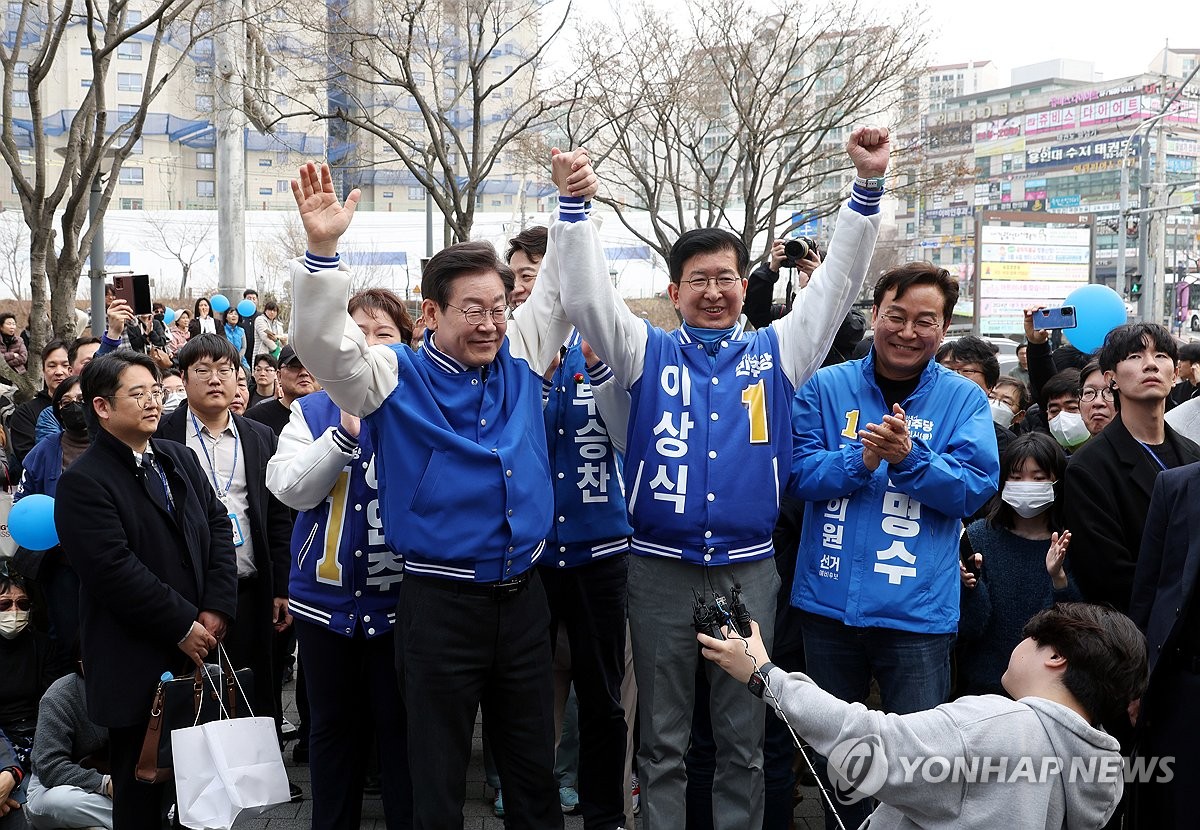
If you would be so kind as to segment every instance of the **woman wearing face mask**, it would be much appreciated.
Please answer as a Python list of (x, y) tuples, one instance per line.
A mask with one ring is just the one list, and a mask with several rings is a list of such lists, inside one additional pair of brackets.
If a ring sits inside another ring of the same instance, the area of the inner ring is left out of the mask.
[[(83, 399), (79, 376), (70, 376), (57, 387), (52, 398), (51, 408), (63, 431), (44, 437), (26, 457), (23, 474), (14, 496), (14, 503), (27, 495), (40, 494), (55, 497), (59, 476), (91, 445), (84, 414)], [(50, 620), (50, 636), (65, 649), (73, 642), (79, 631), (78, 597), (79, 587), (78, 579), (58, 546), (46, 552), (36, 552), (23, 549), (18, 551), (19, 563), (23, 573), (35, 580), (44, 592)]]
[(1032, 615), (1061, 601), (1082, 601), (1078, 590), (1064, 566), (1071, 533), (1061, 526), (1061, 482), (1067, 458), (1055, 441), (1040, 433), (1029, 433), (1014, 439), (1001, 461), (1000, 490), (989, 505), (987, 516), (968, 525), (962, 539), (964, 564), (960, 564), (961, 588), (961, 615), (958, 640), (959, 694), (1004, 694), (1000, 681), (1014, 647), (1023, 640), (1022, 628)]
[[(22, 800), (24, 789), (17, 795), (19, 785), (30, 774), (30, 758), (37, 721), (39, 701), (49, 685), (63, 673), (53, 645), (48, 637), (30, 625), (33, 605), (20, 575), (13, 570), (8, 562), (0, 561), (0, 733), (7, 737), (15, 751), (17, 763), (7, 771), (15, 780), (12, 792), (3, 793), (3, 801), (15, 796), (18, 801)], [(0, 789), (9, 784), (7, 777), (0, 776)], [(8, 827), (4, 819), (0, 819), (0, 827)], [(24, 827), (19, 821), (15, 826)]]

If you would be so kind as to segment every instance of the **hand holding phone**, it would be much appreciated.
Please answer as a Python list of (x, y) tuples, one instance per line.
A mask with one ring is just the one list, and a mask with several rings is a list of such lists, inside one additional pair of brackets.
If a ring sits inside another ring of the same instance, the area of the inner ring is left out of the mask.
[(1077, 323), (1074, 306), (1066, 305), (1061, 307), (1041, 308), (1033, 312), (1033, 322), (1035, 330), (1055, 330), (1076, 328)]

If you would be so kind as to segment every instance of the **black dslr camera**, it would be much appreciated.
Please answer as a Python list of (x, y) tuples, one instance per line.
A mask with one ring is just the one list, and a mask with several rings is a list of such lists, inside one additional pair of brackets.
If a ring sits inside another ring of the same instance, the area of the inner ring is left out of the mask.
[(818, 250), (814, 240), (806, 237), (799, 237), (785, 241), (784, 247), (785, 257), (781, 263), (781, 268), (797, 268), (800, 261), (808, 257), (810, 251)]

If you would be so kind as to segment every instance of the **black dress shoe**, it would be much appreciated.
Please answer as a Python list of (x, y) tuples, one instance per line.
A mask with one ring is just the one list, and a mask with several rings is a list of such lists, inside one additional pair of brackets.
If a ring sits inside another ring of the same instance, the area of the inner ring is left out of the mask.
[(303, 790), (297, 785), (293, 783), (289, 783), (290, 793), (290, 803), (296, 803), (302, 801), (304, 798)]

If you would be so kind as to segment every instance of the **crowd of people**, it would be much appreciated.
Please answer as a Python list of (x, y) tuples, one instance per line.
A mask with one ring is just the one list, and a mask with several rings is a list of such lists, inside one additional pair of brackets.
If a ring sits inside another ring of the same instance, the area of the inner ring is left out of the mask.
[[(171, 785), (135, 779), (158, 679), (227, 655), (253, 674), (252, 711), (276, 718), (278, 737), (310, 771), (313, 828), (358, 828), (368, 781), (379, 789), (388, 828), (461, 829), (474, 726), (481, 711), (494, 810), (513, 828), (562, 828), (564, 811), (579, 810), (586, 830), (790, 827), (798, 781), (820, 784), (827, 827), (924, 827), (1067, 826), (1185, 827), (1188, 784), (1200, 780), (1187, 701), (1200, 684), (1200, 615), (1192, 601), (1200, 552), (1190, 550), (1200, 450), (1190, 430), (1200, 398), (1200, 353), (1151, 322), (1116, 327), (1095, 354), (1084, 354), (1027, 323), (1017, 368), (1006, 377), (988, 340), (947, 336), (960, 286), (943, 268), (913, 261), (875, 276), (869, 316), (852, 307), (869, 273), (890, 150), (887, 130), (861, 128), (846, 147), (858, 175), (826, 248), (790, 262), (779, 239), (753, 273), (745, 244), (722, 229), (686, 231), (671, 248), (667, 294), (683, 323), (668, 333), (630, 312), (613, 288), (590, 204), (600, 183), (586, 150), (552, 153), (557, 221), (521, 231), (501, 257), (489, 242), (452, 244), (424, 265), (419, 315), (386, 289), (351, 292), (352, 268), (338, 253), (359, 195), (337, 196), (327, 166), (305, 165), (292, 185), (308, 248), (294, 263), (290, 333), (271, 299), (252, 315), (214, 314), (209, 300), (143, 317), (109, 296), (103, 336), (48, 343), (39, 356), (44, 388), (10, 415), (5, 443), (14, 498), (53, 496), (58, 547), (19, 551), (0, 568), (0, 827), (147, 829), (172, 821)], [(1174, 779), (1135, 785), (1052, 776), (978, 788), (881, 779), (867, 793), (840, 745), (870, 734), (897, 775), (905, 752), (1172, 758)], [(0, 315), (0, 347), (16, 372), (30, 362), (13, 315)], [(770, 300), (781, 270), (793, 267), (800, 283), (782, 305)], [(295, 676), (299, 725), (283, 719), (282, 684)]]

